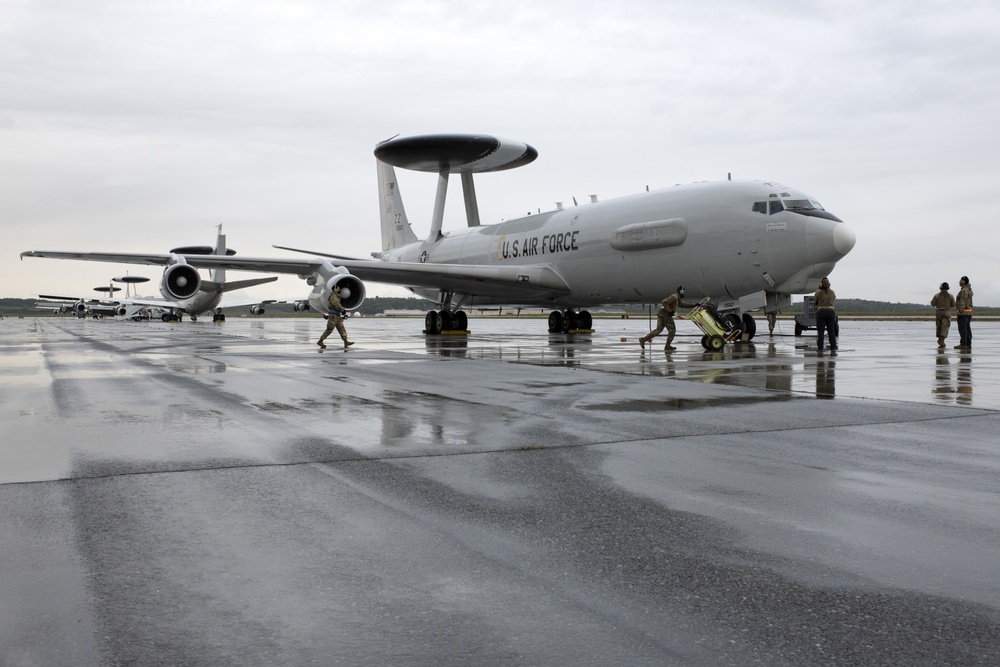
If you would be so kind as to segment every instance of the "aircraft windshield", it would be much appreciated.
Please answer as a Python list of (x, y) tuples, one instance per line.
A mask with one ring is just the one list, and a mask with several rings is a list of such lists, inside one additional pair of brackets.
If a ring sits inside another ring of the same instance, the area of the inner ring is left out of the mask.
[[(811, 199), (775, 199), (764, 201), (758, 201), (753, 204), (752, 211), (766, 215), (775, 215), (785, 210), (802, 215), (823, 218), (838, 222), (842, 222), (838, 217), (825, 210), (818, 201)], [(769, 196), (776, 197), (776, 195)]]
[(801, 199), (799, 200), (784, 200), (785, 208), (792, 210), (802, 209), (825, 210), (819, 202), (812, 200)]

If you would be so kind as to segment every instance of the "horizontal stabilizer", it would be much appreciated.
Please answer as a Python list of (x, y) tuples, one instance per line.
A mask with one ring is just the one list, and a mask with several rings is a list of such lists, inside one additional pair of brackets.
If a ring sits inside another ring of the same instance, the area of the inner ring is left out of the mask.
[[(276, 281), (279, 278), (276, 276), (269, 277), (237, 281), (229, 281), (221, 285), (221, 292), (227, 292), (247, 288)], [(203, 281), (203, 285), (209, 281)]]

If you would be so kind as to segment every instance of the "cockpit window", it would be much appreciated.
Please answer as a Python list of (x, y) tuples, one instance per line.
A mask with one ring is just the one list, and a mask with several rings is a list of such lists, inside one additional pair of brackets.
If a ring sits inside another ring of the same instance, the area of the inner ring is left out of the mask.
[(753, 204), (752, 211), (763, 214), (767, 214), (767, 201), (758, 201)]
[(814, 200), (798, 199), (800, 200), (789, 200), (785, 201), (785, 207), (790, 210), (805, 209), (813, 209), (824, 210), (821, 204)]
[(801, 199), (797, 200), (786, 200), (785, 205), (788, 210), (792, 212), (807, 216), (816, 217), (832, 220), (838, 222), (842, 222), (837, 216), (825, 210), (819, 202), (809, 199)]
[(769, 214), (773, 215), (776, 213), (781, 212), (784, 208), (781, 201), (769, 201)]

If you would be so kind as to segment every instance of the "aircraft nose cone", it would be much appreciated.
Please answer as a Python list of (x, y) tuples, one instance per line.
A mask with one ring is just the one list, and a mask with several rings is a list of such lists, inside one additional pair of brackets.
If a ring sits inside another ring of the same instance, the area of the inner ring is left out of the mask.
[(852, 229), (843, 223), (826, 220), (814, 220), (806, 229), (806, 242), (807, 256), (815, 264), (839, 261), (855, 246), (856, 236)]
[(841, 223), (834, 228), (833, 233), (833, 239), (834, 247), (841, 256), (845, 256), (854, 248), (856, 241), (856, 235), (854, 231), (845, 224)]

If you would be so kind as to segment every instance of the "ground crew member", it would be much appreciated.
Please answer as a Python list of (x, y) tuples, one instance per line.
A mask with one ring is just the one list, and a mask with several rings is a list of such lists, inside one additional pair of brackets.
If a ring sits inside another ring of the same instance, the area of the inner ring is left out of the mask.
[(640, 346), (645, 350), (645, 344), (661, 333), (665, 327), (667, 331), (667, 339), (664, 350), (668, 351), (677, 350), (671, 344), (676, 332), (675, 324), (673, 319), (678, 307), (691, 308), (698, 304), (684, 302), (683, 297), (685, 293), (683, 286), (679, 286), (675, 292), (662, 300), (660, 308), (657, 313), (657, 328), (639, 340)]
[(328, 301), (330, 311), (327, 317), (327, 327), (316, 344), (321, 348), (326, 348), (324, 341), (335, 329), (338, 331), (343, 341), (345, 349), (354, 343), (348, 340), (346, 329), (343, 322), (343, 317), (347, 314), (340, 300), (341, 286), (335, 286)]
[(971, 331), (971, 322), (973, 306), (973, 294), (968, 276), (963, 276), (960, 280), (960, 289), (956, 301), (956, 320), (958, 327), (960, 338), (960, 344), (954, 347), (957, 349), (971, 349), (972, 334)]
[(945, 348), (945, 340), (949, 334), (951, 309), (955, 307), (956, 301), (949, 291), (950, 286), (947, 282), (943, 282), (939, 288), (940, 291), (933, 297), (930, 303), (936, 310), (935, 315), (937, 342), (939, 348)]
[(766, 317), (768, 324), (769, 335), (773, 335), (773, 331), (776, 323), (777, 315), (778, 311), (770, 311), (766, 313)]
[(816, 309), (816, 316), (818, 336), (817, 341), (817, 348), (821, 353), (824, 348), (824, 330), (826, 331), (829, 339), (831, 352), (835, 353), (838, 348), (837, 334), (836, 329), (837, 323), (834, 305), (836, 297), (835, 293), (830, 287), (830, 280), (825, 276), (821, 281), (821, 286), (814, 294), (814, 301)]

